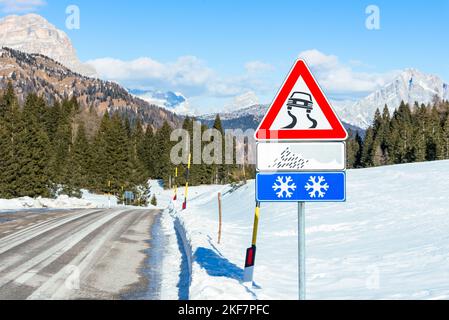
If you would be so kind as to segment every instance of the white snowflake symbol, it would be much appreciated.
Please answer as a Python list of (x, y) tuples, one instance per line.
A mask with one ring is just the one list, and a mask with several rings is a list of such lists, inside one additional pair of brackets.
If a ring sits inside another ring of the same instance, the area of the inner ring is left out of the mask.
[(278, 191), (276, 194), (278, 198), (283, 198), (285, 193), (285, 198), (291, 198), (293, 194), (293, 191), (295, 191), (297, 187), (295, 183), (292, 183), (293, 180), (291, 176), (285, 177), (285, 181), (284, 182), (284, 177), (280, 176), (278, 176), (276, 181), (273, 185), (272, 187), (274, 191)]
[(323, 198), (328, 190), (329, 189), (329, 185), (325, 182), (325, 180), (323, 176), (315, 177), (317, 176), (311, 176), (308, 181), (309, 181), (305, 186), (305, 190), (310, 191), (308, 195), (312, 198), (316, 198), (318, 195), (318, 198)]

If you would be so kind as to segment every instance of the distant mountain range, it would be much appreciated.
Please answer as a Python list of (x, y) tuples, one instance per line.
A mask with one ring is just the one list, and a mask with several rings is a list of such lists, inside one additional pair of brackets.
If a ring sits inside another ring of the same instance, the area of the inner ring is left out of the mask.
[(431, 75), (423, 73), (415, 69), (405, 69), (396, 76), (393, 81), (372, 93), (366, 97), (358, 101), (347, 102), (340, 104), (334, 103), (334, 107), (341, 119), (356, 126), (366, 129), (372, 122), (375, 111), (378, 107), (381, 112), (385, 105), (387, 105), (391, 114), (397, 109), (402, 101), (413, 105), (415, 102), (427, 104), (434, 102), (436, 100), (449, 100), (449, 85), (436, 75)]
[[(255, 130), (261, 122), (264, 116), (268, 112), (269, 105), (256, 104), (252, 106), (240, 109), (233, 112), (223, 113), (219, 113), (223, 128), (228, 129), (239, 129), (246, 130), (251, 129)], [(215, 120), (217, 114), (208, 114), (196, 118), (207, 126), (212, 126)], [(350, 130), (354, 132), (358, 131), (363, 135), (365, 131), (356, 126), (343, 122), (343, 124), (347, 130)]]
[[(358, 101), (332, 102), (333, 107), (347, 129), (356, 130), (363, 134), (363, 131), (371, 125), (377, 107), (382, 111), (385, 105), (387, 105), (391, 115), (397, 109), (402, 101), (413, 105), (416, 101), (420, 104), (431, 104), (437, 100), (449, 100), (449, 85), (437, 76), (423, 73), (415, 69), (405, 69), (396, 76), (393, 81)], [(268, 108), (268, 105), (257, 104), (252, 106), (243, 108), (233, 112), (223, 113), (219, 114), (226, 128), (232, 128), (253, 129), (258, 126)], [(208, 124), (213, 123), (216, 114), (207, 114), (197, 118)]]

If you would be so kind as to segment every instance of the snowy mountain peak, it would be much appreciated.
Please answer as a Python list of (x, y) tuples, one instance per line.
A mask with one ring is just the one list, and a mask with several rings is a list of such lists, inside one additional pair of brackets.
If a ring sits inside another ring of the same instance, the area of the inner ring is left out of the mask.
[(188, 104), (187, 98), (183, 94), (176, 92), (170, 91), (162, 92), (164, 91), (154, 90), (128, 89), (128, 92), (133, 95), (142, 99), (150, 104), (160, 106), (177, 113), (184, 114), (189, 113)]
[(251, 91), (249, 91), (237, 96), (229, 103), (224, 107), (225, 112), (231, 112), (249, 108), (259, 104), (259, 99), (255, 92)]
[(449, 100), (449, 85), (436, 75), (427, 74), (413, 68), (408, 68), (399, 73), (391, 82), (377, 90), (361, 100), (354, 102), (346, 102), (342, 104), (335, 103), (335, 108), (342, 120), (362, 128), (367, 128), (372, 122), (375, 111), (378, 107), (381, 111), (386, 104), (392, 114), (402, 101), (413, 105), (415, 102), (427, 104), (431, 103), (436, 99), (445, 100)]
[(36, 14), (21, 15), (23, 16), (14, 15), (8, 16), (0, 20), (0, 47), (7, 47), (27, 53), (33, 53), (45, 55), (62, 64), (72, 70), (81, 74), (89, 76), (95, 75), (95, 70), (91, 67), (81, 63), (77, 57), (76, 52), (69, 38), (66, 33), (58, 29), (41, 16)]

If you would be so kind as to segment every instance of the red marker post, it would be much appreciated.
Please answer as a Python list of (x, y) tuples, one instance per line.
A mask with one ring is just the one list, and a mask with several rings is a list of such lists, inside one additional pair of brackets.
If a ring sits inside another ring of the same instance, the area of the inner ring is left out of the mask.
[(243, 280), (245, 282), (250, 282), (250, 284), (253, 280), (254, 269), (256, 253), (256, 247), (258, 227), (259, 220), (260, 206), (260, 202), (257, 202), (256, 204), (254, 221), (253, 228), (252, 239), (252, 243), (251, 247), (247, 249), (246, 253), (244, 273)]

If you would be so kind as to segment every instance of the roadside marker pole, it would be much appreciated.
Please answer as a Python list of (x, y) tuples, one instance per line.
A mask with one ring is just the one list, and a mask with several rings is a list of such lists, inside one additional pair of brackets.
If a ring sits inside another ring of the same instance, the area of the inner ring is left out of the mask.
[(258, 228), (260, 211), (260, 202), (256, 202), (255, 214), (254, 219), (252, 238), (252, 243), (251, 247), (247, 249), (245, 261), (245, 266), (243, 278), (243, 282), (252, 282), (253, 280), (254, 268), (256, 252), (256, 248)]
[(305, 243), (305, 202), (298, 202), (298, 274), (299, 296), (299, 300), (306, 300), (306, 262), (305, 258), (306, 252), (305, 253), (306, 248)]
[(111, 199), (110, 201), (111, 193), (111, 182), (109, 179), (108, 184), (108, 207), (110, 210), (111, 206)]
[(176, 201), (177, 199), (177, 188), (178, 190), (177, 181), (178, 173), (178, 169), (176, 166), (175, 171), (174, 187), (174, 195), (173, 200)]
[(220, 244), (221, 240), (222, 228), (222, 203), (221, 194), (219, 191), (218, 196), (218, 202), (219, 220), (219, 226), (218, 235), (218, 239), (217, 243)]
[(187, 207), (188, 188), (188, 183), (190, 170), (191, 160), (191, 154), (189, 154), (188, 161), (188, 165), (186, 173), (186, 179), (184, 198), (185, 197), (182, 207), (182, 210), (185, 210)]

